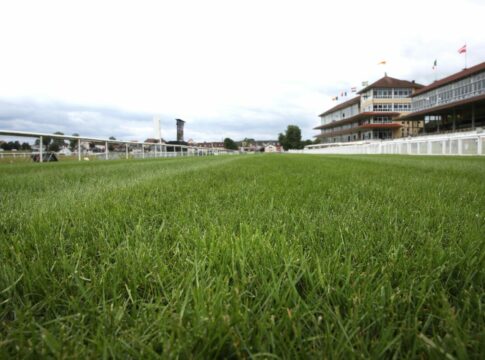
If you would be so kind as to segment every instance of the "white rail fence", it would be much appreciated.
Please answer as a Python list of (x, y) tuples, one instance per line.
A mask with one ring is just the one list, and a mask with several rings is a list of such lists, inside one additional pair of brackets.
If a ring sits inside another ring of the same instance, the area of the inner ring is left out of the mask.
[[(239, 151), (215, 148), (208, 148), (185, 145), (162, 143), (148, 143), (132, 141), (126, 141), (63, 135), (31, 132), (0, 130), (0, 137), (6, 136), (12, 138), (33, 138), (38, 139), (38, 144), (43, 144), (43, 138), (61, 139), (73, 142), (75, 149), (67, 155), (57, 151), (56, 156), (64, 156), (77, 158), (79, 161), (83, 160), (100, 159), (105, 160), (137, 158), (179, 157), (186, 156), (201, 156), (231, 154), (239, 154)], [(44, 149), (44, 146), (38, 146), (38, 150), (30, 152), (15, 151), (13, 152), (0, 152), (0, 159), (5, 158), (29, 158), (36, 155), (39, 162), (48, 161), (47, 157), (52, 152)], [(102, 150), (96, 152), (86, 148), (86, 143), (92, 143), (104, 146)], [(110, 151), (110, 145), (117, 148)]]
[(380, 141), (368, 141), (319, 144), (306, 146), (304, 150), (290, 150), (290, 153), (319, 154), (390, 154), (413, 155), (485, 155), (485, 132), (480, 130), (470, 132), (456, 133), (432, 135)]

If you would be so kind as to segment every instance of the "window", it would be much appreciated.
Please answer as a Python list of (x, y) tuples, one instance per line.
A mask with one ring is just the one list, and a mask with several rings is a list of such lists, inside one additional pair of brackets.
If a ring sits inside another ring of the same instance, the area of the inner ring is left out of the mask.
[(394, 97), (397, 98), (402, 98), (409, 97), (411, 94), (411, 89), (394, 89)]
[(392, 138), (392, 130), (388, 129), (381, 129), (379, 130), (375, 130), (374, 129), (372, 138), (379, 139), (388, 139)]
[(379, 124), (388, 123), (392, 122), (392, 118), (388, 116), (376, 116), (372, 118), (372, 123), (377, 123)]
[(406, 111), (410, 111), (411, 109), (411, 104), (407, 103), (403, 104), (399, 103), (395, 103), (394, 106), (394, 111), (402, 112)]
[(450, 103), (485, 93), (485, 73), (483, 70), (481, 73), (475, 74), (449, 84), (444, 85), (436, 89), (427, 92), (414, 98), (413, 99), (413, 111), (419, 111), (425, 109), (431, 108), (438, 105)]
[(373, 96), (376, 98), (392, 98), (392, 89), (374, 89), (373, 92)]
[(373, 111), (380, 112), (382, 112), (393, 111), (392, 106), (392, 104), (381, 104), (377, 103), (373, 105)]

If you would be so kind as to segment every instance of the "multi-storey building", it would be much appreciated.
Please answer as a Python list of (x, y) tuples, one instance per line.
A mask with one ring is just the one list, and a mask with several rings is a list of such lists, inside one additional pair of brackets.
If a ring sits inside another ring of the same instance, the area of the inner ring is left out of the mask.
[(418, 90), (412, 95), (412, 112), (401, 117), (402, 120), (425, 119), (425, 131), (428, 133), (448, 131), (456, 131), (466, 129), (474, 129), (479, 126), (485, 126), (485, 62), (482, 63), (449, 76), (434, 82), (429, 85)]
[(328, 110), (320, 115), (321, 125), (315, 128), (321, 131), (319, 137), (322, 142), (343, 142), (373, 139), (389, 139), (416, 135), (423, 126), (423, 120), (397, 120), (400, 116), (411, 111), (411, 94), (424, 86), (413, 82), (393, 78), (386, 75), (358, 92), (359, 96), (353, 98)]

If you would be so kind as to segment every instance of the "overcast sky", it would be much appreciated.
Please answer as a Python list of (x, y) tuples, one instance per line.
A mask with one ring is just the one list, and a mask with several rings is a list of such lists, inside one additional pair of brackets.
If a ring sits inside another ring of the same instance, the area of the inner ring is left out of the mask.
[[(153, 115), (160, 115), (162, 120), (162, 136), (168, 140), (175, 139), (175, 117), (186, 120), (185, 138), (198, 141), (245, 138), (274, 139), (290, 124), (300, 125), (305, 139), (317, 134), (312, 128), (319, 124), (318, 114), (336, 104), (330, 99), (341, 91), (381, 77), (385, 71), (391, 76), (427, 84), (435, 79), (432, 70), (434, 59), (438, 61), (438, 79), (464, 68), (464, 57), (456, 51), (466, 43), (469, 66), (485, 61), (485, 40), (483, 24), (485, 0), (439, 1), (410, 0), (326, 1), (243, 0), (89, 1), (13, 0), (0, 2), (0, 129), (48, 132), (60, 131), (90, 136), (140, 140), (154, 136)], [(388, 61), (386, 67), (376, 64), (382, 60)]]

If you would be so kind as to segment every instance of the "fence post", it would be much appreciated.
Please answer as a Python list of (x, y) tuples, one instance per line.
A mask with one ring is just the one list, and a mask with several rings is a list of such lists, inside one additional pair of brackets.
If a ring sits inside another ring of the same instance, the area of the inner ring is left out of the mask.
[(427, 140), (427, 155), (431, 155), (432, 153), (432, 142), (429, 140)]
[(144, 149), (144, 144), (140, 145), (142, 146), (142, 157), (144, 160), (145, 156)]
[(40, 141), (39, 144), (39, 162), (43, 163), (43, 136), (40, 136), (39, 141)]
[(109, 158), (108, 142), (106, 140), (105, 145), (105, 159), (108, 160)]
[(128, 159), (128, 145), (126, 142), (126, 159)]
[(458, 155), (462, 155), (462, 148), (463, 142), (462, 144), (462, 139), (458, 139)]
[(477, 147), (477, 153), (478, 155), (482, 155), (483, 154), (482, 151), (483, 151), (482, 144), (482, 139), (478, 134), (477, 137), (477, 142), (478, 140)]

